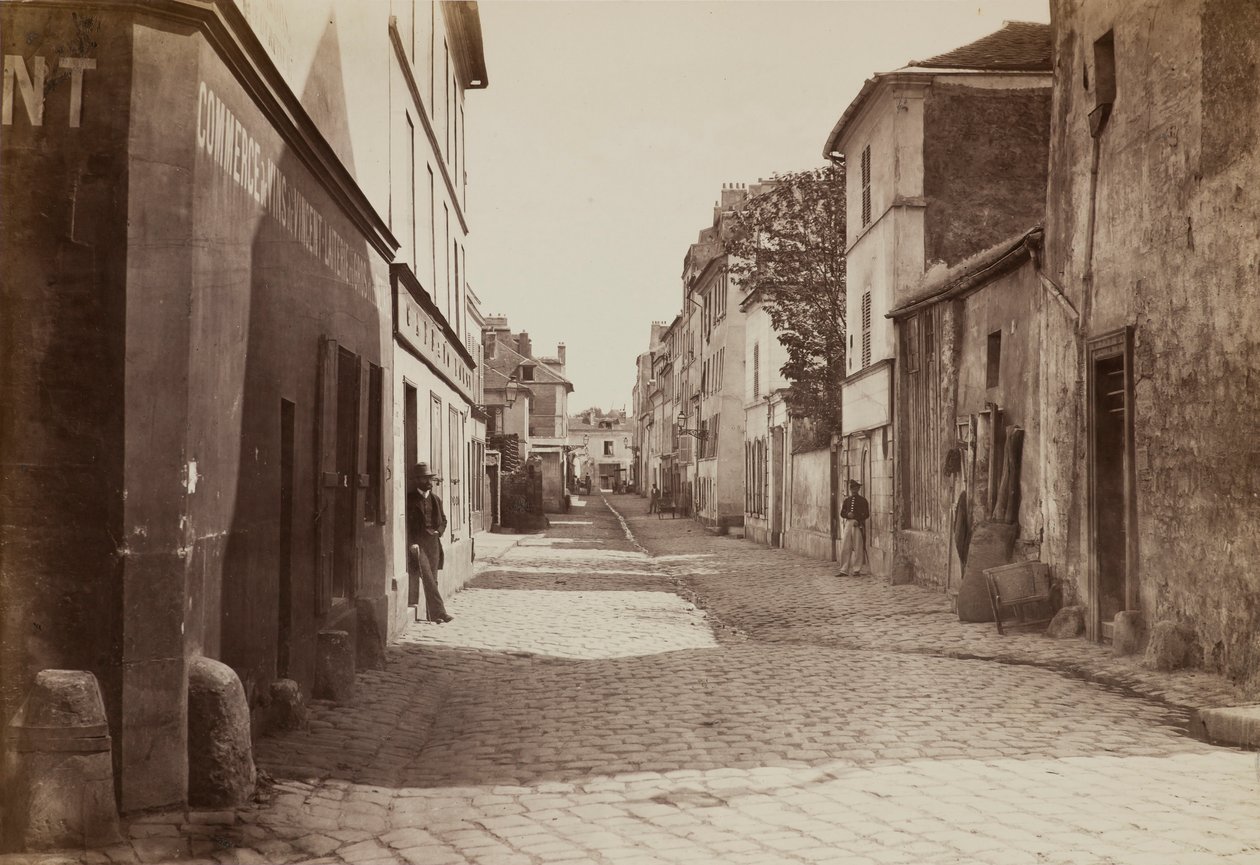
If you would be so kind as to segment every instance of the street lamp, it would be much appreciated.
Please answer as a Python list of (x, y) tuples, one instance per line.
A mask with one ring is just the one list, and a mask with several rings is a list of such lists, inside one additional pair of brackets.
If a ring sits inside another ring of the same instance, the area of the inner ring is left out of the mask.
[(708, 433), (700, 429), (694, 429), (684, 428), (687, 421), (687, 415), (681, 409), (676, 419), (679, 435), (688, 435), (702, 441), (708, 439)]
[(505, 390), (505, 405), (510, 408), (514, 404), (520, 389), (520, 384), (516, 375), (514, 374), (509, 377)]

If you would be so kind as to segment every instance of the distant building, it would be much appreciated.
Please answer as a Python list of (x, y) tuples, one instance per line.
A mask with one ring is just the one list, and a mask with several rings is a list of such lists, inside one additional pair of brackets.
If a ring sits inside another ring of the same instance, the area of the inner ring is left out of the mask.
[(632, 479), (634, 462), (633, 423), (624, 410), (614, 410), (607, 412), (592, 408), (578, 415), (570, 416), (568, 424), (568, 445), (574, 456), (575, 477), (572, 482), (584, 485), (589, 480), (591, 492), (622, 490)]
[[(543, 483), (543, 507), (548, 512), (562, 512), (565, 506), (565, 492), (568, 482), (564, 447), (568, 443), (567, 422), (567, 400), (574, 387), (564, 375), (566, 352), (564, 344), (559, 344), (555, 357), (535, 357), (528, 332), (513, 334), (505, 316), (487, 316), (483, 335), (485, 362), (487, 369), (487, 398), (490, 415), (488, 435), (524, 435), (525, 452), (520, 458), (532, 458), (539, 465)], [(508, 393), (513, 393), (515, 401), (508, 406)]]
[[(949, 267), (1039, 223), (1044, 205), (1051, 83), (1050, 29), (1044, 24), (1009, 23), (999, 31), (956, 50), (870, 78), (827, 136), (823, 155), (844, 155), (847, 178), (847, 278), (848, 376), (843, 387), (839, 474), (862, 482), (873, 514), (868, 525), (868, 549), (873, 570), (886, 574), (895, 567), (913, 569), (921, 556), (937, 556), (932, 535), (947, 524), (947, 511), (935, 496), (920, 496), (914, 491), (930, 477), (935, 490), (943, 456), (939, 449), (918, 446), (930, 440), (904, 430), (901, 443), (894, 439), (894, 406), (898, 400), (894, 360), (898, 355), (893, 324), (885, 315), (902, 302), (932, 268)], [(914, 417), (941, 430), (954, 422), (931, 411)]]
[(744, 326), (745, 314), (740, 305), (741, 291), (729, 272), (725, 241), (732, 211), (748, 198), (749, 190), (743, 183), (723, 186), (720, 199), (714, 209), (712, 225), (703, 229), (685, 257), (683, 274), (684, 305), (693, 324), (694, 341), (689, 344), (689, 358), (698, 373), (694, 400), (682, 406), (687, 428), (696, 430), (697, 454), (692, 511), (706, 525), (721, 529), (743, 525), (745, 508), (744, 395)]
[(739, 303), (745, 316), (744, 383), (745, 536), (756, 542), (776, 547), (783, 546), (788, 514), (787, 494), (791, 477), (788, 438), (790, 422), (785, 396), (789, 383), (780, 371), (787, 358), (759, 292), (748, 292)]

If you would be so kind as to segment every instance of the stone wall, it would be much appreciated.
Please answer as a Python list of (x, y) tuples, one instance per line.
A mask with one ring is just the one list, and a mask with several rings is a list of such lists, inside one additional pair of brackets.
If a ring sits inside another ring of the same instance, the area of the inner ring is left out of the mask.
[(926, 206), (924, 217), (924, 257), (926, 270), (938, 261), (950, 265), (1039, 223), (1044, 206), (1051, 95), (1050, 88), (992, 89), (937, 83), (929, 87), (924, 102), (923, 190)]
[[(1046, 269), (1080, 311), (1080, 335), (1086, 340), (1126, 326), (1133, 328), (1134, 462), (1137, 603), (1149, 619), (1175, 619), (1192, 628), (1207, 666), (1237, 679), (1256, 679), (1260, 661), (1260, 486), (1254, 442), (1260, 429), (1260, 389), (1252, 382), (1260, 339), (1255, 287), (1260, 260), (1254, 229), (1260, 212), (1260, 149), (1256, 141), (1260, 92), (1254, 69), (1260, 54), (1260, 10), (1241, 0), (1208, 0), (1171, 4), (1147, 0), (1055, 0), (1056, 60), (1060, 83), (1055, 99), (1048, 203)], [(1088, 501), (1070, 492), (1088, 488), (1087, 413), (1079, 400), (1085, 357), (1069, 316), (1048, 317), (1042, 371), (1052, 395), (1076, 395), (1077, 410), (1047, 415), (1048, 471), (1047, 548), (1074, 582), (1074, 591), (1091, 603)], [(1088, 119), (1097, 94), (1096, 41), (1112, 32), (1118, 94), (1095, 148)]]

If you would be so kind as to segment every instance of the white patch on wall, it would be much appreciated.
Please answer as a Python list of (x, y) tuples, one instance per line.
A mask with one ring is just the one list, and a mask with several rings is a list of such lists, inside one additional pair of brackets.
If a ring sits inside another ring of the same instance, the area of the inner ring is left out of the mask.
[(195, 493), (199, 477), (196, 460), (192, 460), (186, 465), (184, 483), (187, 493), (191, 495)]

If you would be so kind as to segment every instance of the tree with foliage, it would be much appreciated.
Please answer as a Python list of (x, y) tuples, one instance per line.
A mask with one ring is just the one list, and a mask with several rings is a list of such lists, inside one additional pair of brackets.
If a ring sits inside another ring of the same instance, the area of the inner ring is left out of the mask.
[(785, 398), (792, 415), (811, 419), (822, 436), (840, 431), (841, 405), (840, 385), (845, 377), (846, 357), (845, 176), (843, 163), (774, 177), (772, 189), (745, 201), (734, 215), (734, 229), (727, 239), (728, 271), (738, 280), (743, 290), (760, 298), (788, 358), (781, 371), (790, 384)]

